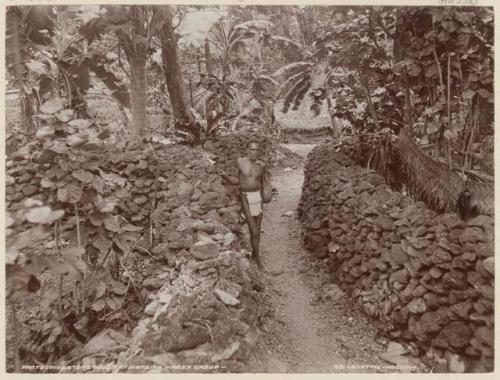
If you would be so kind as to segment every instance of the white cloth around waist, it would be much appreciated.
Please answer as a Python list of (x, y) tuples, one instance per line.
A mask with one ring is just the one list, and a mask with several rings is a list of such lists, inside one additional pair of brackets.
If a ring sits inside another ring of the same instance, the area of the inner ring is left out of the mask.
[(246, 197), (249, 204), (252, 204), (262, 202), (261, 194), (260, 191), (254, 191), (250, 192), (242, 192)]

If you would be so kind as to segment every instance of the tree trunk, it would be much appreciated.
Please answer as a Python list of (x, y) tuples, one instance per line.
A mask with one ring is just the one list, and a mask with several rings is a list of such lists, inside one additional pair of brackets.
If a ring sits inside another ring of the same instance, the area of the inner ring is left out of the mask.
[(129, 54), (129, 60), (131, 75), (130, 81), (131, 85), (130, 95), (132, 118), (132, 126), (134, 133), (134, 137), (146, 136), (149, 131), (148, 130), (146, 124), (146, 81), (145, 77), (146, 59), (135, 54)]
[(172, 24), (172, 13), (170, 7), (167, 7), (167, 18), (160, 34), (161, 42), (163, 68), (167, 87), (174, 115), (176, 129), (184, 131), (188, 133), (192, 136), (194, 145), (200, 144), (200, 133), (199, 129), (195, 123), (194, 119), (186, 104), (183, 85), (183, 80), (177, 56), (177, 45)]
[(310, 6), (306, 6), (303, 10), (299, 10), (296, 17), (303, 37), (304, 42), (306, 45), (310, 45), (314, 39), (313, 27), (314, 25), (313, 8)]
[(14, 62), (16, 77), (16, 82), (18, 86), (19, 92), (19, 100), (21, 107), (21, 118), (22, 118), (21, 122), (24, 127), (26, 133), (29, 133), (31, 129), (31, 111), (31, 106), (28, 98), (24, 90), (21, 58), (21, 54), (19, 38), (19, 21), (17, 17), (13, 17), (12, 28), (13, 42), (14, 58)]
[(212, 60), (211, 56), (210, 47), (208, 39), (205, 39), (204, 49), (205, 53), (205, 63), (208, 76), (209, 75), (213, 75), (213, 71)]

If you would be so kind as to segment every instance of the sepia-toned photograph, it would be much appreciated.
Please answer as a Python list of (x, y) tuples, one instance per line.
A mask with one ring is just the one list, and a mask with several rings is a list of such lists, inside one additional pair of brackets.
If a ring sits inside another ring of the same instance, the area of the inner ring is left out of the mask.
[(494, 8), (472, 1), (441, 0), (440, 6), (350, 5), (258, 5), (248, 1), (240, 5), (208, 4), (52, 4), (44, 1), (3, 6), (5, 49), (4, 107), (5, 113), (5, 217), (5, 369), (8, 374), (76, 374), (99, 373), (136, 374), (245, 374), (378, 374), (493, 373), (494, 369)]

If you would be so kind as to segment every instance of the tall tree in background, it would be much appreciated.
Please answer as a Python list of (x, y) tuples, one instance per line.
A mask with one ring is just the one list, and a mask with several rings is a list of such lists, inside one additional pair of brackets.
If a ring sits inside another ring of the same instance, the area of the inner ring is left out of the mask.
[(141, 5), (126, 6), (108, 5), (103, 7), (105, 14), (91, 20), (83, 27), (82, 31), (90, 42), (103, 33), (108, 32), (114, 33), (125, 54), (130, 67), (130, 100), (132, 115), (132, 120), (131, 124), (134, 137), (147, 136), (149, 132), (146, 123), (146, 63), (149, 56), (149, 49), (152, 38), (163, 27), (163, 19), (159, 13), (153, 11), (153, 7)]
[(7, 69), (12, 71), (19, 91), (19, 99), (21, 106), (21, 111), (22, 122), (27, 132), (32, 129), (32, 122), (31, 118), (33, 105), (30, 97), (24, 84), (26, 68), (22, 63), (26, 61), (30, 44), (37, 44), (42, 46), (50, 43), (50, 38), (41, 31), (47, 31), (49, 35), (53, 34), (55, 14), (51, 6), (39, 6), (23, 7), (13, 6), (7, 8), (6, 17), (6, 55)]
[(189, 109), (185, 99), (184, 87), (184, 83), (177, 53), (177, 42), (173, 26), (173, 10), (171, 6), (160, 6), (155, 8), (155, 13), (157, 18), (163, 20), (161, 28), (158, 33), (161, 41), (162, 60), (165, 79), (174, 115), (176, 129), (184, 131), (191, 135), (195, 145), (200, 142), (200, 132)]

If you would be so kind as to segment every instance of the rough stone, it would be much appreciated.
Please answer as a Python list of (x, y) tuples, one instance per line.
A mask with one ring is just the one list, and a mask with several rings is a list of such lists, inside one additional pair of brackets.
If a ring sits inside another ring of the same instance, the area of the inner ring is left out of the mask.
[(464, 251), (463, 250), (460, 246), (460, 245), (452, 243), (448, 239), (444, 238), (440, 238), (438, 241), (438, 246), (448, 251), (454, 255), (458, 255), (462, 253)]
[(454, 269), (453, 269), (449, 272), (444, 274), (443, 278), (443, 282), (450, 285), (451, 287), (464, 290), (468, 288), (467, 278), (465, 273)]
[(396, 266), (400, 266), (404, 264), (404, 263), (408, 261), (408, 257), (403, 251), (400, 244), (393, 244), (391, 250), (391, 262)]
[(484, 232), (481, 228), (477, 227), (467, 227), (460, 236), (460, 242), (463, 244), (467, 243), (471, 243), (484, 242), (486, 239)]
[(435, 279), (437, 279), (441, 277), (442, 275), (442, 271), (439, 269), (435, 267), (432, 267), (429, 271), (431, 277)]
[(430, 258), (431, 262), (435, 264), (439, 264), (451, 262), (452, 258), (452, 257), (448, 251), (438, 248), (437, 250), (433, 252), (432, 256)]
[(427, 306), (423, 298), (416, 298), (407, 305), (408, 310), (412, 313), (415, 314), (421, 314), (427, 311)]
[(200, 260), (204, 260), (216, 258), (219, 254), (219, 249), (217, 243), (210, 241), (206, 240), (204, 241), (200, 241), (190, 247), (190, 254), (196, 258)]
[(388, 216), (384, 214), (381, 214), (376, 218), (375, 223), (379, 228), (385, 231), (392, 231), (393, 229), (393, 223), (394, 223), (393, 219)]
[(464, 360), (457, 354), (448, 351), (445, 353), (445, 357), (447, 362), (448, 367), (448, 371), (452, 373), (465, 373), (466, 371), (466, 365)]
[(169, 253), (168, 243), (163, 243), (156, 245), (151, 251), (152, 254), (157, 255), (164, 255)]
[(427, 305), (428, 309), (433, 310), (437, 309), (440, 305), (439, 298), (436, 294), (429, 292), (430, 293), (426, 293), (423, 297), (424, 300), (426, 305)]
[(446, 348), (450, 347), (455, 348), (462, 348), (466, 346), (469, 342), (473, 335), (472, 331), (466, 323), (458, 321), (454, 321), (449, 323), (440, 331), (438, 335), (433, 341), (433, 345), (439, 347)]
[(214, 293), (217, 297), (220, 300), (225, 304), (229, 306), (235, 306), (240, 304), (240, 301), (236, 298), (230, 294), (218, 288), (216, 288), (215, 290), (214, 288)]
[(489, 257), (483, 260), (483, 265), (485, 270), (492, 275), (494, 275), (495, 264), (494, 261), (494, 257)]
[(402, 283), (408, 283), (410, 276), (410, 274), (406, 268), (393, 272), (390, 276), (389, 279), (389, 283), (392, 283), (396, 281)]
[(149, 290), (153, 290), (158, 289), (162, 287), (164, 283), (164, 281), (157, 277), (152, 276), (145, 279), (142, 284), (143, 286), (144, 287)]

